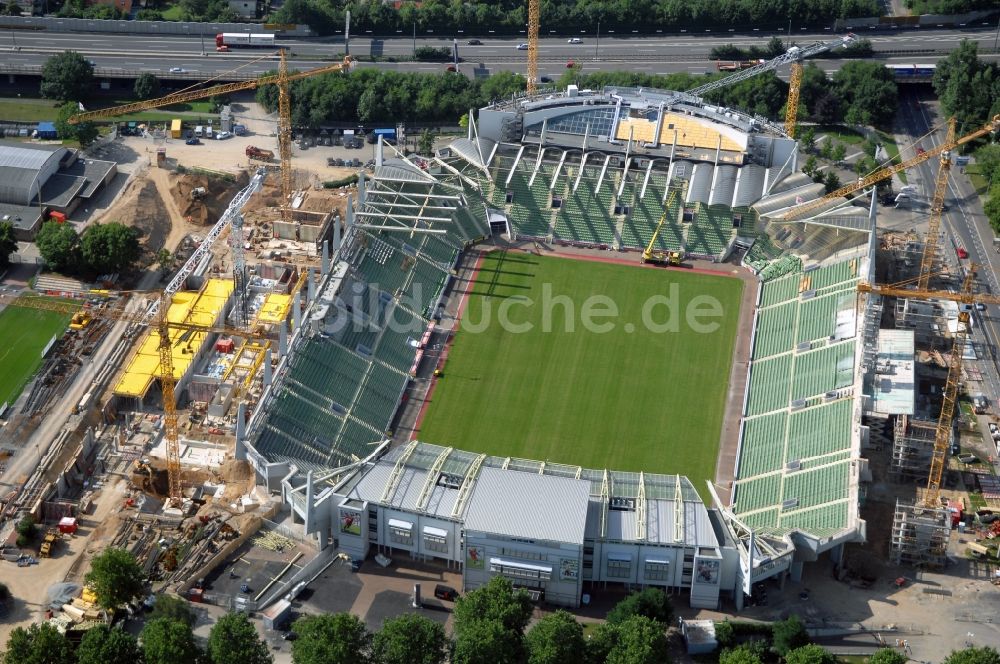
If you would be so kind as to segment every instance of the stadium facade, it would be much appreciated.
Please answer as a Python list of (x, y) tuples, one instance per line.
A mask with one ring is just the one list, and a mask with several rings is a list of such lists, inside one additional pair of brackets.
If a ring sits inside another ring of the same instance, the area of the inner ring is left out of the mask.
[[(466, 138), (458, 139), (429, 162), (379, 151), (373, 179), (360, 179), (357, 204), (349, 206), (343, 238), (337, 227), (331, 261), (324, 260), (321, 279), (290, 335), (274, 377), (251, 421), (237, 432), (238, 455), (247, 458), (269, 490), (279, 493), (317, 547), (333, 546), (357, 558), (376, 552), (442, 561), (462, 571), (465, 589), (475, 588), (497, 573), (554, 604), (578, 606), (584, 593), (610, 584), (662, 587), (689, 597), (692, 606), (714, 608), (726, 597), (740, 607), (753, 584), (774, 576), (798, 578), (805, 563), (828, 551), (836, 561), (847, 542), (864, 540), (864, 522), (858, 517), (859, 493), (868, 468), (859, 454), (866, 434), (860, 418), (878, 311), (856, 306), (855, 284), (872, 276), (875, 209), (833, 200), (807, 221), (782, 222), (782, 211), (821, 194), (823, 188), (796, 171), (796, 145), (769, 122), (672, 92), (623, 89), (595, 92), (570, 89), (563, 93), (521, 98), (481, 109)], [(450, 441), (454, 448), (390, 439), (397, 411), (422, 359), (463, 250), (492, 234), (627, 252), (648, 245), (668, 200), (673, 206), (658, 238), (659, 246), (718, 261), (736, 257), (760, 279), (736, 464), (731, 485), (709, 487), (714, 505), (707, 507), (686, 477), (578, 467), (477, 454), (472, 441)]]

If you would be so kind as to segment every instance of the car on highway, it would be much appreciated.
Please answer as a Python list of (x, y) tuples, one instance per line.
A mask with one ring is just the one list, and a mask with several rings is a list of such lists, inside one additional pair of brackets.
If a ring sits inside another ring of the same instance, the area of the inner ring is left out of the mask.
[(521, 43), (516, 46), (517, 50), (528, 50), (529, 46), (528, 43)]
[(926, 153), (926, 151), (922, 146), (918, 145), (916, 148), (916, 152), (918, 155), (922, 155)]
[(553, 79), (548, 76), (544, 75), (539, 78), (541, 83), (552, 83)]
[(180, 67), (171, 67), (169, 70), (170, 73), (185, 73), (184, 69)]
[(958, 247), (956, 251), (957, 255), (959, 259), (967, 259), (969, 256), (968, 252), (962, 247)]
[(457, 72), (457, 69), (455, 65), (451, 64), (446, 67), (446, 71), (449, 72)]
[(575, 62), (573, 60), (569, 60), (566, 65), (566, 68), (570, 69), (574, 67), (575, 66)]
[(984, 303), (980, 302), (975, 304), (976, 311), (977, 310), (981, 312), (987, 311), (986, 310), (986, 306)]
[(471, 39), (467, 41), (467, 45), (472, 46), (477, 46), (482, 45), (482, 41), (478, 39)]
[(572, 37), (572, 38), (567, 39), (567, 43), (572, 44), (582, 44), (583, 40), (580, 38), (576, 37)]
[(185, 141), (186, 145), (199, 145), (202, 143), (201, 142), (198, 138), (194, 137), (190, 138)]

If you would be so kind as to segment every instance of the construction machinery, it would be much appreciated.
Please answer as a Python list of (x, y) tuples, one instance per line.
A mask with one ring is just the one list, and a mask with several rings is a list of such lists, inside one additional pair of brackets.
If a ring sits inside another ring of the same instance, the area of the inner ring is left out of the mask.
[(672, 190), (669, 195), (664, 207), (663, 213), (649, 242), (642, 255), (642, 262), (656, 265), (671, 266), (682, 266), (684, 258), (684, 252), (655, 249), (657, 240), (663, 226), (667, 220), (668, 212), (676, 200), (677, 194), (677, 190)]
[(779, 216), (772, 217), (772, 221), (786, 222), (801, 220), (814, 211), (824, 207), (830, 202), (865, 189), (906, 169), (920, 164), (930, 159), (951, 151), (960, 146), (978, 139), (1000, 129), (1000, 114), (997, 114), (985, 125), (961, 137), (946, 141), (897, 164), (884, 167), (873, 172), (820, 198), (789, 208), (787, 212)]
[[(934, 260), (936, 256), (939, 233), (951, 164), (951, 150), (945, 150), (941, 154), (928, 223), (928, 229), (925, 235), (925, 239), (917, 285), (918, 289), (924, 290), (928, 288)], [(956, 125), (955, 119), (951, 118), (948, 123), (948, 129), (945, 144), (955, 143)]]
[(942, 399), (942, 405), (935, 432), (935, 439), (924, 502), (927, 507), (940, 508), (940, 488), (948, 451), (962, 367), (962, 360), (968, 336), (972, 309), (975, 304), (1000, 304), (1000, 296), (971, 292), (977, 266), (973, 263), (966, 275), (960, 292), (909, 288), (919, 283), (922, 276), (916, 279), (889, 285), (876, 285), (862, 282), (857, 285), (858, 293), (925, 300), (935, 299), (953, 301), (960, 304), (958, 318), (949, 359), (948, 373)]
[(538, 38), (540, 23), (540, 0), (528, 0), (528, 42), (527, 65), (527, 90), (528, 94), (534, 94), (537, 88), (538, 76)]
[(254, 160), (267, 162), (271, 161), (274, 157), (273, 151), (262, 149), (254, 145), (246, 146), (245, 153), (249, 159)]
[(39, 558), (47, 558), (51, 557), (52, 551), (59, 537), (58, 531), (48, 530), (45, 535), (40, 546), (39, 553)]
[[(154, 99), (91, 111), (84, 111), (68, 118), (68, 123), (75, 124), (85, 121), (108, 118), (215, 96), (226, 95), (245, 90), (254, 90), (263, 85), (274, 84), (279, 87), (279, 116), (278, 131), (282, 178), (282, 196), (281, 215), (286, 221), (290, 215), (289, 207), (293, 193), (291, 171), (291, 128), (289, 84), (294, 81), (323, 74), (349, 71), (353, 66), (353, 61), (348, 55), (342, 62), (301, 72), (288, 73), (285, 49), (279, 51), (279, 74), (268, 74), (252, 80), (221, 84), (205, 88), (182, 91)], [(259, 150), (261, 155), (270, 151)]]
[[(150, 320), (145, 309), (130, 311), (123, 309), (84, 309), (84, 304), (44, 297), (20, 297), (0, 294), (0, 306), (16, 306), (96, 319), (125, 322), (154, 328), (158, 335), (160, 381), (164, 411), (164, 437), (167, 456), (167, 467), (169, 484), (168, 495), (171, 506), (177, 508), (182, 506), (181, 468), (175, 390), (177, 379), (174, 375), (173, 356), (173, 343), (170, 336), (171, 329), (186, 332), (229, 335), (238, 337), (260, 339), (260, 335), (252, 334), (240, 329), (226, 326), (206, 326), (183, 322), (169, 322), (167, 318), (169, 306), (165, 293), (158, 293), (159, 302), (154, 320)], [(186, 335), (182, 335), (181, 342), (186, 342)]]
[(802, 75), (802, 60), (854, 43), (856, 36), (851, 32), (843, 37), (825, 42), (818, 42), (804, 47), (792, 46), (784, 53), (772, 59), (744, 68), (740, 65), (733, 74), (686, 91), (685, 94), (701, 97), (714, 90), (734, 84), (768, 71), (772, 71), (786, 64), (792, 64), (788, 100), (786, 106), (785, 134), (794, 139), (800, 86)]

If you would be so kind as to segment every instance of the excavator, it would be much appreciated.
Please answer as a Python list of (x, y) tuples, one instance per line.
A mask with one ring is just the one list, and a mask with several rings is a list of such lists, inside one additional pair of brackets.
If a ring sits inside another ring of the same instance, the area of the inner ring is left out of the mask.
[(677, 192), (675, 190), (670, 192), (669, 196), (665, 204), (664, 211), (653, 234), (649, 243), (643, 253), (641, 262), (656, 265), (675, 267), (684, 267), (683, 261), (686, 255), (681, 251), (661, 250), (655, 248), (657, 240), (663, 226), (667, 219), (668, 212), (676, 199)]

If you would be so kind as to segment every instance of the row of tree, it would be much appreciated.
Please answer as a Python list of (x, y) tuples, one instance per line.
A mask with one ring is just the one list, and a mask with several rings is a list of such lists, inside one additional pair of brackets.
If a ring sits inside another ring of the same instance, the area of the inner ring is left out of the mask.
[(141, 248), (136, 230), (117, 222), (103, 224), (97, 223), (90, 226), (80, 236), (70, 224), (49, 221), (44, 223), (35, 238), (35, 245), (51, 270), (67, 274), (95, 275), (126, 271), (132, 267), (141, 255)]
[[(719, 0), (696, 2), (685, 0), (576, 0), (569, 2), (542, 2), (540, 20), (542, 29), (565, 33), (595, 32), (599, 25), (601, 33), (652, 33), (662, 30), (755, 25), (762, 28), (770, 26), (784, 28), (790, 19), (797, 25), (828, 25), (837, 18), (881, 15), (881, 8), (877, 0)], [(351, 12), (351, 32), (395, 35), (399, 30), (407, 34), (415, 27), (421, 33), (432, 30), (436, 34), (518, 34), (524, 31), (527, 22), (526, 3), (519, 0), (473, 0), (465, 2), (450, 2), (446, 0), (405, 1), (398, 5), (371, 0), (338, 1), (328, 0), (287, 0), (271, 18), (273, 22), (306, 24), (322, 34), (330, 34), (343, 29), (345, 12)]]

